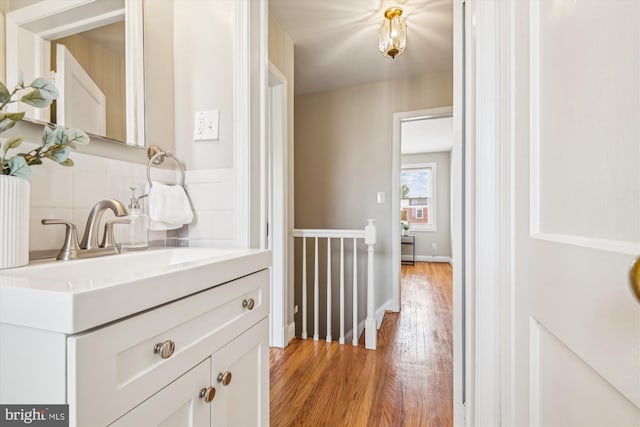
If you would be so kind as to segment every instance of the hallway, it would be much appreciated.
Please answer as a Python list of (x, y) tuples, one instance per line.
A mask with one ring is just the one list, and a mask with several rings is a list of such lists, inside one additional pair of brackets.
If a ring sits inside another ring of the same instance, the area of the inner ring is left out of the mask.
[(363, 346), (356, 347), (296, 338), (286, 349), (270, 349), (271, 426), (422, 426), (447, 427), (452, 425), (453, 372), (452, 359), (452, 273), (450, 264), (417, 262), (415, 266), (402, 265), (402, 308), (400, 313), (386, 313), (378, 335), (378, 351), (365, 350)]

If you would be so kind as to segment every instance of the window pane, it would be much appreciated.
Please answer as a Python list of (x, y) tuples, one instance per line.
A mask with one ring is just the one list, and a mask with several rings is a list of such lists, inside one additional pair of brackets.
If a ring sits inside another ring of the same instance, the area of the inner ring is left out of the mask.
[(401, 178), (402, 198), (421, 198), (430, 197), (430, 169), (412, 169), (401, 171)]
[(401, 172), (401, 210), (406, 212), (407, 222), (411, 225), (421, 225), (426, 226), (431, 225), (430, 217), (429, 213), (432, 205), (432, 178), (433, 169), (430, 167), (404, 168)]

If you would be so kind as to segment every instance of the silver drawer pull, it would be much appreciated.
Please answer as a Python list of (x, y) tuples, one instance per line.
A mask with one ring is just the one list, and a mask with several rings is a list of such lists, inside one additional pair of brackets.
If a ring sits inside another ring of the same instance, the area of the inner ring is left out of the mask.
[(246, 309), (251, 310), (254, 308), (255, 304), (255, 302), (253, 298), (248, 298), (250, 299), (244, 299), (242, 304), (244, 308), (248, 308)]
[(161, 343), (157, 343), (154, 347), (154, 353), (159, 354), (162, 359), (166, 359), (172, 356), (175, 350), (175, 343), (171, 340), (167, 340)]
[(228, 371), (227, 371), (223, 373), (219, 373), (217, 378), (217, 382), (222, 384), (223, 386), (227, 386), (231, 383), (232, 377), (232, 373)]
[(199, 395), (206, 403), (210, 403), (214, 398), (216, 393), (216, 389), (213, 387), (209, 387), (205, 388), (201, 388)]

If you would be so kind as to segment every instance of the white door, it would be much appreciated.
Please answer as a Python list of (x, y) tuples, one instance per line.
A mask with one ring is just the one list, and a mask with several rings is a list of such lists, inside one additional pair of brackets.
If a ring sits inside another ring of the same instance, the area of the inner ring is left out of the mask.
[(640, 426), (640, 305), (629, 291), (629, 267), (640, 251), (640, 0), (545, 0), (541, 1), (514, 2), (513, 18), (515, 106), (512, 122), (515, 157), (514, 313), (515, 327), (512, 334), (514, 373), (513, 419), (503, 425), (560, 426)]
[(56, 52), (57, 69), (56, 76), (56, 85), (60, 93), (57, 103), (57, 123), (68, 128), (77, 128), (98, 135), (106, 136), (106, 98), (104, 94), (64, 45), (58, 44)]

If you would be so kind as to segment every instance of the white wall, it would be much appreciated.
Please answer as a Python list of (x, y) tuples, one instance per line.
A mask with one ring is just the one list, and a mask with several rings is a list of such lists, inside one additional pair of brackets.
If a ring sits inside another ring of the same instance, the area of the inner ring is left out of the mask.
[[(260, 146), (262, 135), (262, 73), (266, 73), (266, 61), (262, 58), (260, 46), (266, 31), (261, 22), (262, 1), (236, 0), (174, 0), (173, 16), (175, 93), (175, 152), (185, 163), (199, 189), (199, 196), (202, 201), (196, 208), (197, 223), (190, 227), (190, 236), (197, 240), (196, 244), (213, 244), (256, 247), (259, 240), (260, 174)], [(195, 111), (220, 110), (219, 139), (214, 141), (193, 141), (193, 132)], [(228, 200), (218, 200), (219, 194), (231, 196), (231, 207)], [(215, 187), (224, 182), (224, 189), (221, 194)], [(229, 232), (235, 233), (230, 241)]]
[[(233, 167), (233, 104), (234, 0), (181, 0), (175, 2), (173, 23), (174, 33), (175, 107), (173, 113), (175, 117), (175, 139), (176, 153), (185, 163), (189, 170), (228, 168)], [(219, 141), (193, 141), (193, 132), (195, 111), (220, 110)]]

